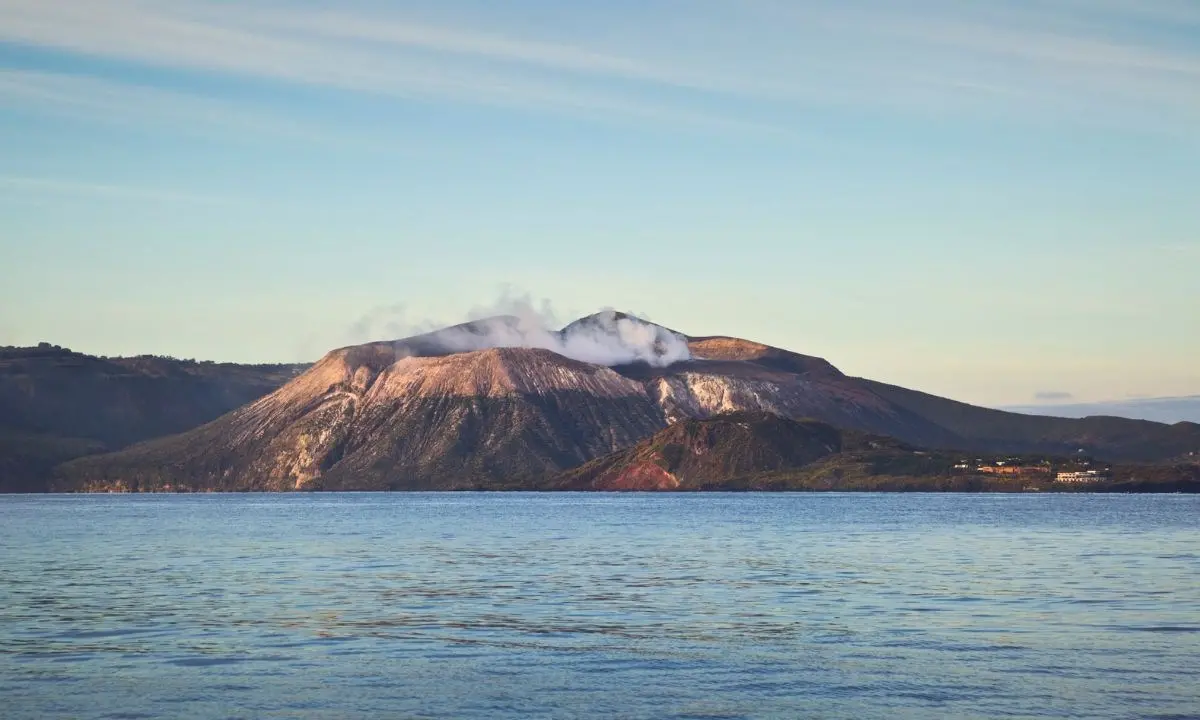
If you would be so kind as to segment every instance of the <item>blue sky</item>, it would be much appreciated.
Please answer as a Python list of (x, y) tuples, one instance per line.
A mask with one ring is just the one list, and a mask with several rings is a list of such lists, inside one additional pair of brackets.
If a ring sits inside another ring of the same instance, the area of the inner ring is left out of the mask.
[(339, 345), (387, 330), (399, 306), (409, 322), (456, 321), (495, 298), (502, 283), (551, 301), (562, 320), (607, 306), (629, 309), (691, 334), (736, 334), (828, 358), (845, 371), (989, 405), (1200, 393), (1200, 5), (1192, 0), (851, 1), (693, 0), (587, 3), (524, 0), (481, 2), (110, 0), (0, 0), (0, 345), (46, 340), (101, 354), (152, 352), (253, 362), (311, 359)]

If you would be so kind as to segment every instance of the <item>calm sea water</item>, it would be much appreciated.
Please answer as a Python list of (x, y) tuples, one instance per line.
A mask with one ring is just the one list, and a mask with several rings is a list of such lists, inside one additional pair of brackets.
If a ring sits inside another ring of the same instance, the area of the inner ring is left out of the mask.
[(0, 713), (3, 717), (139, 718), (558, 717), (697, 718), (788, 717), (1200, 717), (1200, 496), (815, 495), (348, 494), (344, 495), (34, 496), (0, 498)]

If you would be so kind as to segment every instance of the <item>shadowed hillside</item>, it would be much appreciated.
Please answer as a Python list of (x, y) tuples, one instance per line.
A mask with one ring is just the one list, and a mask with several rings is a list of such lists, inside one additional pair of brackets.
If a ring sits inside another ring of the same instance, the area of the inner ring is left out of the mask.
[(36, 489), (53, 466), (77, 456), (118, 449), (142, 440), (179, 433), (209, 421), (270, 392), (294, 377), (304, 366), (288, 365), (243, 365), (185, 361), (164, 357), (100, 358), (45, 344), (34, 348), (0, 348), (0, 490)]
[(1065, 455), (1079, 452), (1108, 460), (1122, 462), (1162, 462), (1200, 451), (1200, 425), (1188, 421), (1169, 425), (1143, 420), (1100, 416), (1075, 419), (1028, 415), (979, 407), (920, 392), (869, 380), (859, 380), (864, 386), (895, 404), (952, 431), (960, 440), (943, 446), (1004, 452), (1034, 452)]
[(973, 492), (1200, 492), (1200, 465), (1120, 466), (1109, 468), (1103, 480), (1086, 484), (1060, 483), (1051, 468), (1074, 469), (1076, 461), (1069, 458), (1039, 458), (1034, 471), (1009, 476), (983, 472), (975, 467), (963, 468), (961, 453), (925, 450), (890, 438), (854, 431), (841, 430), (817, 421), (787, 419), (763, 413), (730, 413), (702, 420), (683, 420), (628, 449), (605, 456), (549, 479), (542, 484), (545, 489), (615, 491), (810, 491)]
[(800, 468), (842, 450), (842, 433), (830, 425), (814, 421), (797, 421), (762, 412), (741, 412), (720, 415), (712, 418), (683, 420), (628, 449), (596, 460), (563, 474), (552, 483), (553, 487), (576, 490), (661, 490), (694, 489), (757, 473)]

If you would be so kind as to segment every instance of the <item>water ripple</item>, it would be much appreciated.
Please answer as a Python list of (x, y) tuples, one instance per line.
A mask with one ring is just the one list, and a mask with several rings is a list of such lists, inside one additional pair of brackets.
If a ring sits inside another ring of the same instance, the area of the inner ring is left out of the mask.
[(1163, 496), (775, 495), (662, 496), (495, 494), (5, 497), (0, 502), (0, 689), (6, 718), (289, 717), (626, 717), (630, 718), (873, 717), (1195, 717), (1200, 707), (1200, 567), (1200, 498)]

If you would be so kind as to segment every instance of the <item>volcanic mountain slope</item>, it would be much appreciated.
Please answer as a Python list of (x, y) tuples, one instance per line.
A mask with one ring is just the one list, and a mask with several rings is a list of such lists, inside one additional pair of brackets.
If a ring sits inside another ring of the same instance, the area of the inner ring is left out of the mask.
[[(490, 318), (395, 342), (378, 342), (334, 351), (301, 377), (276, 392), (205, 427), (116, 454), (63, 466), (57, 489), (449, 489), (543, 477), (628, 446), (682, 417), (702, 417), (737, 409), (761, 410), (792, 416), (820, 416), (848, 426), (883, 431), (899, 429), (924, 440), (948, 440), (950, 433), (861, 389), (825, 361), (736, 340), (709, 337), (691, 342), (668, 329), (608, 312), (579, 320), (556, 332), (532, 328), (519, 317)], [(567, 354), (615, 365), (570, 359)]]
[(490, 481), (540, 475), (564, 469), (635, 442), (665, 425), (662, 414), (640, 384), (604, 367), (571, 360), (546, 349), (497, 348), (429, 357), (397, 356), (386, 343), (334, 350), (301, 377), (271, 395), (193, 432), (137, 446), (124, 452), (66, 465), (63, 489), (297, 490), (302, 489), (453, 489)]
[(548, 331), (517, 317), (490, 318), (394, 342), (378, 342), (336, 350), (278, 391), (198, 429), (110, 454), (60, 466), (54, 488), (66, 490), (145, 490), (448, 489), (489, 486), (535, 486), (540, 479), (629, 446), (674, 423), (742, 411), (759, 412), (789, 418), (813, 418), (840, 427), (927, 447), (1072, 453), (1081, 448), (1109, 460), (1172, 458), (1200, 448), (1200, 428), (1118, 420), (1061, 420), (990, 411), (845, 375), (823, 360), (736, 338), (684, 336), (628, 316), (608, 312), (573, 322), (561, 331)]
[(39, 490), (52, 466), (78, 456), (117, 449), (136, 442), (192, 429), (273, 391), (302, 372), (302, 365), (243, 365), (192, 362), (161, 357), (100, 358), (46, 344), (36, 347), (0, 348), (0, 491)]
[(953, 432), (881, 397), (858, 381), (844, 375), (827, 361), (736, 338), (722, 337), (689, 338), (690, 359), (662, 367), (635, 365), (618, 368), (623, 374), (642, 381), (671, 422), (685, 418), (703, 418), (735, 411), (761, 411), (792, 418), (816, 418), (837, 426), (897, 436), (916, 443), (939, 446), (956, 444), (959, 439)]

